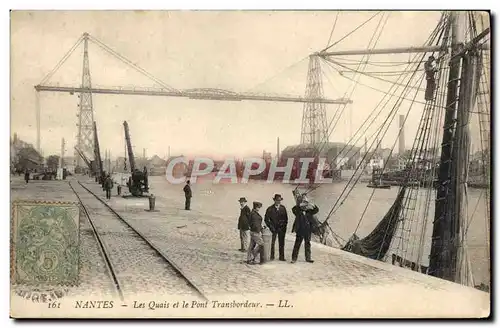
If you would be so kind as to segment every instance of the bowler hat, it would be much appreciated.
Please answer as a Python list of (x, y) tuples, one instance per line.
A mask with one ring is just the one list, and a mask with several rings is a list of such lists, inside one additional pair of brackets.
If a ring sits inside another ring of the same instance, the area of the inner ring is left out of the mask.
[(257, 201), (253, 202), (253, 206), (254, 208), (261, 207), (262, 207), (262, 203), (260, 202), (255, 202)]
[(244, 197), (239, 197), (241, 198), (237, 201), (240, 202), (247, 202), (246, 198)]
[(279, 194), (275, 194), (273, 198), (273, 200), (281, 200), (279, 201), (283, 200), (282, 196)]

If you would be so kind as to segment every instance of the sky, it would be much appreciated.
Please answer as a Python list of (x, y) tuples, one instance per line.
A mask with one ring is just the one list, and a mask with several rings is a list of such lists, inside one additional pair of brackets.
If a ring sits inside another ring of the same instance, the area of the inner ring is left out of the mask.
[[(371, 17), (376, 12), (294, 11), (78, 11), (18, 11), (11, 13), (11, 135), (16, 132), (22, 140), (36, 144), (36, 93), (34, 89), (55, 66), (83, 33), (87, 32), (167, 84), (177, 89), (200, 88), (217, 88), (241, 92), (249, 91), (267, 94), (285, 94), (304, 96), (309, 55), (340, 39)], [(146, 96), (114, 95), (93, 95), (94, 118), (97, 123), (101, 151), (110, 150), (112, 157), (123, 156), (125, 145), (122, 121), (128, 121), (135, 152), (139, 154), (145, 148), (148, 157), (156, 154), (164, 158), (170, 145), (172, 155), (201, 155), (215, 157), (261, 155), (263, 150), (276, 154), (276, 138), (280, 138), (281, 148), (300, 143), (303, 103), (210, 101)], [(375, 48), (422, 46), (439, 20), (440, 12), (384, 12), (329, 50), (366, 49), (378, 24), (383, 28)], [(41, 112), (41, 147), (45, 155), (60, 153), (61, 137), (66, 139), (66, 151), (71, 153), (76, 144), (78, 96), (42, 91), (39, 96)], [(361, 78), (352, 95), (353, 104), (349, 105), (330, 136), (330, 141), (345, 142), (361, 125), (384, 95), (383, 91), (391, 88), (389, 83), (366, 76)], [(89, 59), (93, 86), (122, 86), (155, 87), (155, 83), (110, 55), (93, 43), (89, 41)], [(81, 83), (83, 50), (81, 45), (45, 84), (52, 85), (77, 86)], [(343, 76), (323, 62), (322, 71), (325, 98), (340, 98), (352, 87), (354, 75), (346, 71)], [(374, 61), (399, 63), (399, 67), (369, 66), (364, 71), (401, 71), (410, 54), (377, 56)], [(422, 108), (422, 104), (414, 104), (406, 125), (406, 148), (411, 147)], [(393, 147), (398, 131), (397, 118), (390, 127), (382, 141), (383, 147)], [(326, 105), (327, 120), (333, 119), (337, 105)], [(404, 102), (398, 113), (406, 114), (411, 102)], [(359, 60), (359, 57), (343, 57), (342, 63)], [(379, 121), (364, 133), (370, 137)], [(417, 100), (423, 101), (423, 94), (417, 94)], [(383, 79), (395, 80), (394, 75)], [(359, 138), (358, 145), (363, 143), (364, 138)]]

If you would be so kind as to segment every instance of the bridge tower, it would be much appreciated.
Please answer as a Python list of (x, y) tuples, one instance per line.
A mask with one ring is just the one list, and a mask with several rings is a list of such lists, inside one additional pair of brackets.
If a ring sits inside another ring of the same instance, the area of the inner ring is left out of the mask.
[[(301, 144), (308, 144), (316, 146), (324, 142), (328, 142), (328, 134), (326, 112), (325, 104), (320, 102), (304, 102), (303, 112), (301, 134)], [(316, 53), (309, 56), (309, 64), (306, 87), (305, 98), (309, 98), (318, 99), (323, 98), (323, 88), (320, 63), (320, 58)]]
[[(84, 90), (80, 92), (79, 99), (77, 119), (78, 121), (77, 125), (78, 129), (77, 140), (77, 146), (84, 154), (88, 155), (94, 153), (93, 127), (94, 117), (92, 97), (91, 86), (92, 88), (89, 62), (88, 45), (89, 34), (84, 32), (83, 37), (84, 48), (83, 59), (83, 66), (81, 87), (88, 90)], [(76, 167), (84, 167), (81, 157), (75, 152)]]

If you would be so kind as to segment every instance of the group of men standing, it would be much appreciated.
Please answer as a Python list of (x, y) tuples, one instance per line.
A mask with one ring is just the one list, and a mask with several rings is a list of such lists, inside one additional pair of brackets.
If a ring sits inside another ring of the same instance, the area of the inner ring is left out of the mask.
[[(260, 264), (264, 264), (264, 242), (262, 236), (263, 229), (269, 229), (272, 234), (270, 257), (271, 261), (275, 259), (275, 249), (276, 239), (278, 239), (279, 261), (286, 261), (285, 256), (285, 239), (288, 223), (288, 215), (286, 207), (281, 204), (283, 199), (280, 194), (275, 194), (273, 198), (274, 204), (267, 208), (263, 219), (259, 212), (262, 207), (262, 203), (258, 202), (253, 202), (252, 210), (248, 207), (246, 198), (242, 197), (239, 199), (240, 207), (240, 215), (238, 221), (238, 229), (240, 233), (240, 238), (241, 246), (239, 251), (243, 252), (247, 252), (247, 264), (256, 264), (257, 255), (260, 255)], [(319, 209), (316, 205), (309, 203), (304, 194), (297, 199), (297, 203), (292, 209), (295, 219), (293, 224), (292, 231), (296, 233), (296, 238), (292, 254), (292, 263), (296, 263), (302, 240), (305, 244), (305, 258), (307, 262), (312, 263), (314, 262), (311, 257), (311, 239), (313, 215), (317, 214)], [(247, 246), (249, 233), (250, 235), (250, 244)]]

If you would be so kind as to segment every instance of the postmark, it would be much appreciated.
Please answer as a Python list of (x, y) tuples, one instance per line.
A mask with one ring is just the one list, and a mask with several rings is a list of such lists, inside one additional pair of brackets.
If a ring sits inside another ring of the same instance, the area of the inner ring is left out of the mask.
[(12, 205), (11, 234), (11, 283), (27, 286), (36, 286), (45, 288), (51, 286), (71, 286), (78, 285), (79, 277), (79, 203), (67, 202), (33, 201), (14, 201)]
[(63, 287), (48, 287), (22, 286), (18, 285), (13, 287), (15, 295), (24, 299), (32, 301), (34, 303), (49, 303), (54, 302), (62, 298), (69, 293), (69, 288)]

